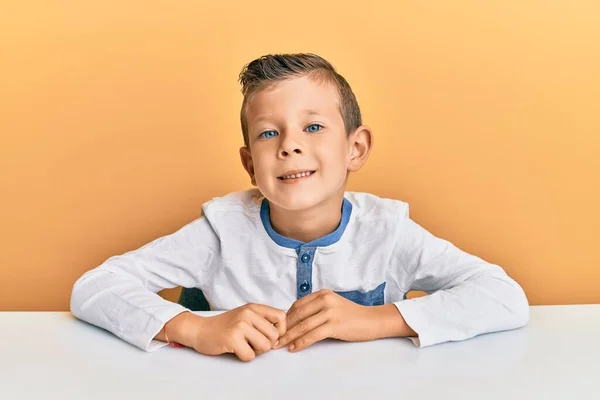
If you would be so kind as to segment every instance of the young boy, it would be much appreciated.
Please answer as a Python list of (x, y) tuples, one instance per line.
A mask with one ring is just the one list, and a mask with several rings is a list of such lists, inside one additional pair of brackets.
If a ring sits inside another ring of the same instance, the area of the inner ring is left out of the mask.
[[(370, 128), (362, 124), (360, 110), (349, 84), (327, 61), (313, 54), (266, 55), (249, 63), (239, 75), (244, 97), (240, 116), (245, 145), (240, 150), (241, 161), (256, 189), (232, 193), (203, 204), (203, 215), (172, 234), (157, 239), (136, 250), (109, 258), (101, 265), (83, 275), (73, 286), (71, 310), (76, 317), (98, 326), (149, 352), (169, 343), (178, 343), (208, 355), (233, 353), (244, 362), (270, 350), (285, 347), (296, 352), (328, 337), (346, 341), (365, 341), (388, 337), (409, 337), (419, 347), (467, 339), (483, 333), (519, 328), (527, 323), (529, 316), (528, 302), (522, 288), (499, 267), (464, 252), (444, 240), (434, 236), (408, 218), (408, 204), (370, 194), (345, 191), (348, 174), (359, 170), (368, 159), (373, 139)], [(216, 316), (200, 317), (181, 305), (162, 299), (156, 292), (178, 286), (201, 289), (214, 310), (228, 310)], [(430, 295), (406, 300), (409, 290), (427, 291)]]

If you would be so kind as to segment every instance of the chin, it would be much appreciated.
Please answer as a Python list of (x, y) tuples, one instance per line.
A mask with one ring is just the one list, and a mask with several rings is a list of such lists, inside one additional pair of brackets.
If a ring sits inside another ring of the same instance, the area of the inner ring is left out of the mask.
[(311, 208), (321, 203), (323, 199), (317, 196), (292, 195), (280, 194), (273, 194), (270, 196), (266, 196), (270, 203), (275, 205), (280, 208), (291, 211), (299, 211)]

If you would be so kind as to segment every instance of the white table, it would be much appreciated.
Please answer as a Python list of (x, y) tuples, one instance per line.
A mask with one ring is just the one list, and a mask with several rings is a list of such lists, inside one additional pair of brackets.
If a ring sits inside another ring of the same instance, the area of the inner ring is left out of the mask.
[(530, 324), (522, 329), (479, 336), (473, 339), (418, 349), (407, 339), (389, 339), (364, 343), (322, 342), (293, 355), (284, 349), (269, 352), (248, 363), (240, 362), (233, 356), (206, 357), (191, 350), (166, 347), (154, 353), (147, 353), (124, 342), (107, 332), (76, 319), (69, 313), (35, 312), (0, 312), (0, 399), (159, 399), (163, 400), (252, 398), (285, 400), (292, 399), (403, 399), (600, 399), (600, 305), (532, 307)]

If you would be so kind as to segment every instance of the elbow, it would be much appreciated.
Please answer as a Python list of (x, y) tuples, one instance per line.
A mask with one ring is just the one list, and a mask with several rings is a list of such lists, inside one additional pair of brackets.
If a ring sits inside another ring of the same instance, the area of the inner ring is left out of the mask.
[(511, 314), (514, 328), (519, 328), (527, 325), (529, 321), (530, 317), (530, 306), (526, 295), (522, 287), (518, 283), (514, 282), (514, 290), (510, 291), (510, 298), (507, 303), (507, 307)]
[(530, 306), (525, 292), (521, 286), (513, 279), (504, 273), (500, 275), (496, 275), (492, 277), (493, 283), (490, 282), (490, 288), (494, 286), (495, 298), (496, 304), (501, 305), (503, 309), (503, 321), (502, 326), (506, 329), (513, 329), (520, 328), (528, 324), (530, 317)]
[[(96, 274), (93, 269), (85, 273), (79, 278), (78, 278), (72, 287), (70, 301), (70, 312), (76, 317), (80, 319), (85, 319), (85, 310), (87, 305), (89, 305), (89, 301), (96, 293), (99, 285), (93, 280)], [(96, 290), (93, 289), (95, 286)]]
[(85, 275), (77, 280), (74, 284), (72, 288), (70, 300), (70, 311), (76, 318), (81, 318), (81, 313), (83, 301), (83, 287), (82, 280)]

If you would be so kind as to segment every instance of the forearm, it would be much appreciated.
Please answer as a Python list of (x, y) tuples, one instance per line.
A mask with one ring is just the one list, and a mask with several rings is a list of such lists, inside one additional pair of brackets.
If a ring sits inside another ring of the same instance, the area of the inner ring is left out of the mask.
[(525, 295), (521, 288), (505, 275), (496, 274), (494, 275), (476, 277), (450, 289), (441, 290), (424, 297), (394, 303), (406, 320), (419, 334), (419, 346), (423, 347), (449, 341), (458, 341), (468, 339), (480, 334), (519, 328), (527, 323), (529, 314), (529, 306)]
[(183, 306), (168, 301), (143, 286), (138, 279), (125, 272), (116, 273), (111, 270), (112, 266), (109, 265), (89, 271), (74, 284), (70, 301), (70, 310), (77, 318), (97, 326), (111, 332), (122, 339), (146, 351), (154, 351), (151, 340), (155, 333), (160, 330), (166, 321), (186, 310)]

